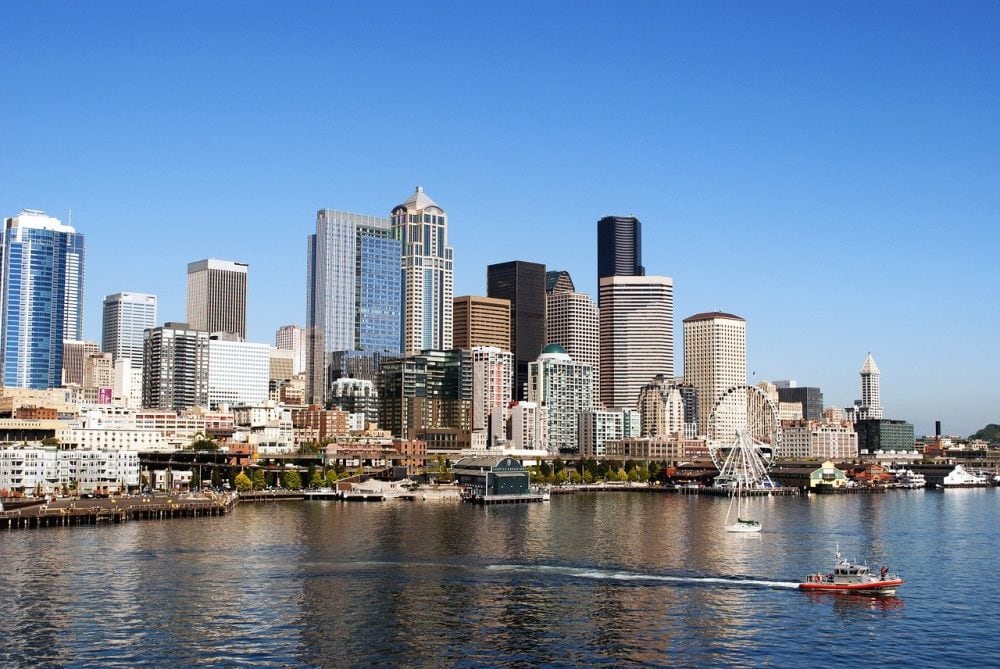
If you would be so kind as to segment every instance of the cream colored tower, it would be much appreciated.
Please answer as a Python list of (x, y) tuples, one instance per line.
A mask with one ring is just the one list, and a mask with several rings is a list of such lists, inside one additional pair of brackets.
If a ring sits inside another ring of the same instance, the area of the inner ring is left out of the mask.
[(745, 385), (747, 380), (746, 361), (746, 324), (744, 318), (724, 312), (708, 312), (694, 315), (683, 320), (683, 369), (685, 382), (694, 386), (698, 392), (698, 402), (699, 434), (706, 434), (710, 414), (717, 400), (731, 387)]
[(447, 213), (418, 186), (410, 198), (391, 210), (391, 222), (395, 237), (401, 241), (402, 299), (402, 349), (405, 356), (417, 354), (424, 350), (448, 350), (453, 348), (453, 249), (447, 243)]
[(550, 292), (546, 298), (546, 343), (554, 343), (563, 347), (572, 360), (590, 365), (593, 371), (593, 398), (599, 398), (600, 382), (600, 339), (598, 310), (591, 297), (587, 293), (567, 292)]

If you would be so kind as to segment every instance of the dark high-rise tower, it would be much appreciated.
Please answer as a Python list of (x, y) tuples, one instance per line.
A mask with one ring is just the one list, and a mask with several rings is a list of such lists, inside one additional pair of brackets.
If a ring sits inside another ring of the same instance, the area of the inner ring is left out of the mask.
[(644, 276), (645, 272), (641, 262), (641, 222), (635, 217), (606, 216), (597, 222), (598, 282), (602, 278), (612, 276)]
[(546, 269), (544, 264), (521, 261), (512, 261), (487, 266), (487, 293), (489, 297), (507, 299), (511, 304), (511, 317), (510, 321), (511, 337), (510, 349), (514, 354), (514, 382), (513, 397), (518, 400), (525, 400), (528, 364), (537, 360), (545, 343)]

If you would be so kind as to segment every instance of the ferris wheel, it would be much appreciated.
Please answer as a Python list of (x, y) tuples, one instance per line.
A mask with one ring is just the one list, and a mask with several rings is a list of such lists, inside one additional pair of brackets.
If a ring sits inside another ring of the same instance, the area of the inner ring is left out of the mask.
[(718, 485), (748, 488), (773, 487), (773, 483), (767, 473), (775, 453), (782, 441), (782, 432), (777, 409), (774, 403), (759, 387), (742, 385), (729, 388), (716, 402), (708, 421), (708, 450), (719, 473), (716, 481)]

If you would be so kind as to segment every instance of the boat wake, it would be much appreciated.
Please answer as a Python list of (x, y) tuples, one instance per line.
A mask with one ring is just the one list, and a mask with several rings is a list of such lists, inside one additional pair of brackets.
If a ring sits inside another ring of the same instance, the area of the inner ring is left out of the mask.
[(799, 589), (799, 582), (792, 582), (750, 579), (735, 577), (713, 577), (679, 576), (648, 574), (633, 572), (604, 570), (593, 568), (582, 568), (545, 565), (528, 565), (509, 564), (505, 565), (488, 565), (487, 569), (491, 571), (556, 574), (564, 576), (587, 579), (643, 582), (717, 585), (729, 587), (746, 587), (788, 589)]

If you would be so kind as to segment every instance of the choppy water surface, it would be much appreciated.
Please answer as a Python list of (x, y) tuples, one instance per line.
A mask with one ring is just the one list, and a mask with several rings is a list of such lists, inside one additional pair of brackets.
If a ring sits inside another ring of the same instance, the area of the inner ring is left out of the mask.
[[(953, 665), (992, 660), (1000, 622), (997, 535), (1000, 524), (1000, 491), (990, 489), (754, 500), (754, 515), (765, 524), (760, 536), (732, 535), (722, 530), (726, 499), (610, 492), (556, 497), (548, 504), (486, 508), (454, 503), (403, 502), (352, 504), (332, 502), (243, 505), (226, 518), (137, 522), (128, 525), (0, 532), (0, 666), (156, 666), (536, 666), (792, 666)], [(793, 587), (805, 573), (828, 566), (837, 543), (846, 555), (889, 566), (908, 580), (895, 599), (803, 594)]]

